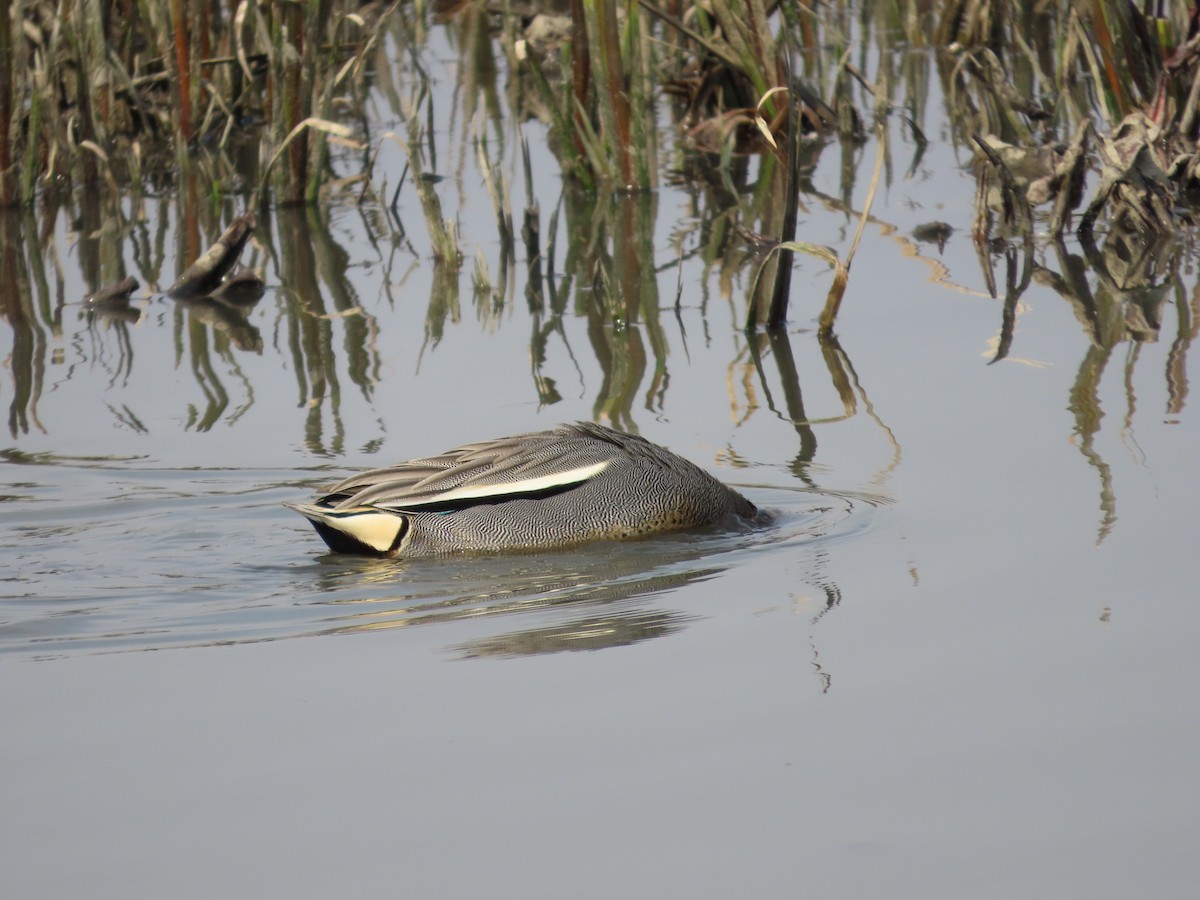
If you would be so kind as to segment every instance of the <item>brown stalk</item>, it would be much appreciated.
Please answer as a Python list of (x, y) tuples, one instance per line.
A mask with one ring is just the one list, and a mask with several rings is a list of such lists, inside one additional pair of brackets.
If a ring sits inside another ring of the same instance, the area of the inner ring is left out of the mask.
[[(302, 61), (305, 52), (304, 11), (299, 4), (287, 4), (282, 11), (288, 34), (295, 44), (295, 54), (284, 64), (283, 83), (284, 113), (286, 127), (290, 134), (306, 116), (301, 95)], [(300, 133), (288, 149), (287, 165), (284, 172), (283, 202), (298, 202), (303, 196), (308, 155), (308, 134)]]
[(572, 133), (577, 155), (581, 159), (586, 158), (586, 149), (583, 138), (585, 110), (589, 109), (588, 100), (591, 67), (588, 46), (586, 18), (583, 0), (571, 0), (570, 5), (572, 24), (571, 49), (572, 61), (572, 88), (574, 101), (571, 114), (577, 125)]
[(10, 138), (13, 131), (11, 122), (13, 106), (12, 100), (13, 90), (13, 49), (11, 37), (11, 17), (6, 4), (4, 12), (0, 16), (0, 209), (15, 204), (17, 197), (17, 173), (13, 162)]
[(184, 0), (171, 0), (171, 10), (174, 32), (174, 47), (178, 81), (179, 127), (184, 143), (189, 142), (193, 136), (191, 117), (191, 80), (190, 47), (186, 7)]
[(1130, 100), (1124, 86), (1124, 80), (1116, 68), (1116, 53), (1105, 13), (1105, 4), (1100, 0), (1093, 0), (1091, 20), (1102, 55), (1105, 74), (1109, 89), (1114, 95), (1117, 101), (1119, 114), (1123, 115), (1130, 110)]
[(630, 118), (629, 99), (622, 83), (623, 68), (620, 50), (620, 38), (616, 17), (615, 4), (610, 0), (601, 0), (597, 4), (597, 21), (601, 30), (600, 41), (605, 57), (605, 71), (610, 102), (612, 107), (616, 132), (616, 142), (619, 149), (621, 161), (622, 182), (625, 187), (631, 187), (634, 181), (633, 174), (632, 144), (630, 134)]

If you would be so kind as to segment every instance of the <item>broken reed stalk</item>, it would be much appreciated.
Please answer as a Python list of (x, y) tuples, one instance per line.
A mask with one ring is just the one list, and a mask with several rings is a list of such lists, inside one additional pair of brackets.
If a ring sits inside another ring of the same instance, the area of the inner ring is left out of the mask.
[(236, 218), (222, 234), (216, 243), (190, 265), (166, 292), (172, 299), (185, 299), (206, 296), (212, 293), (236, 264), (245, 245), (253, 232), (256, 215), (251, 211)]
[(877, 154), (865, 204), (859, 218), (858, 224), (844, 263), (839, 263), (835, 272), (835, 277), (819, 321), (819, 335), (830, 336), (842, 301), (848, 280), (849, 270), (867, 223), (881, 176), (885, 154), (886, 124), (881, 121), (877, 129)]

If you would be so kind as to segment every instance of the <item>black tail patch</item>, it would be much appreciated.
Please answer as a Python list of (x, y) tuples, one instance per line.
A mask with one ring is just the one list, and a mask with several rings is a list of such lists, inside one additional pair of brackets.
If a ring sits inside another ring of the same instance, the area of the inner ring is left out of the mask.
[(387, 551), (380, 551), (373, 547), (358, 540), (346, 533), (315, 519), (309, 519), (315, 530), (328, 546), (331, 551), (335, 553), (381, 557), (387, 557), (398, 547), (409, 527), (407, 519), (403, 519), (395, 540)]

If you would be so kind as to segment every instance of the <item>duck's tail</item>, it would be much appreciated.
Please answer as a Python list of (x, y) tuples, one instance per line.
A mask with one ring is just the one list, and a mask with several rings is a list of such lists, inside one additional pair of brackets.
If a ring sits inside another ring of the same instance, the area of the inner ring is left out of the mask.
[(403, 514), (387, 511), (374, 507), (362, 507), (347, 509), (333, 509), (315, 504), (299, 503), (285, 503), (284, 505), (305, 517), (333, 552), (366, 555), (390, 556), (398, 549), (408, 529), (408, 520)]

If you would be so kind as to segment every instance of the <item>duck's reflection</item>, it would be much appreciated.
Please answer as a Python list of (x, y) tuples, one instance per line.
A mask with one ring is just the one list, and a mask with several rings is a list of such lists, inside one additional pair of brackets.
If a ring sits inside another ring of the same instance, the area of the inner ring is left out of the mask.
[(717, 563), (714, 558), (745, 543), (747, 534), (677, 534), (654, 540), (625, 543), (603, 542), (566, 552), (534, 555), (461, 557), (407, 563), (392, 561), (326, 556), (314, 589), (318, 602), (337, 611), (328, 633), (349, 634), (425, 625), (534, 616), (542, 620), (537, 625), (466, 641), (453, 647), (462, 656), (510, 656), (625, 645), (676, 632), (694, 618), (678, 611), (645, 608), (644, 600), (722, 575), (730, 563)]
[(619, 646), (626, 646), (677, 632), (694, 618), (674, 611), (646, 610), (587, 616), (561, 624), (469, 641), (454, 647), (466, 658), (499, 657), (507, 658), (547, 654), (568, 651), (596, 650)]

